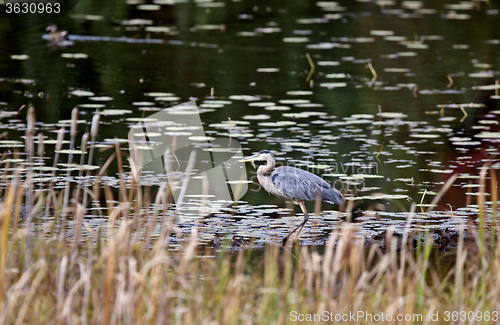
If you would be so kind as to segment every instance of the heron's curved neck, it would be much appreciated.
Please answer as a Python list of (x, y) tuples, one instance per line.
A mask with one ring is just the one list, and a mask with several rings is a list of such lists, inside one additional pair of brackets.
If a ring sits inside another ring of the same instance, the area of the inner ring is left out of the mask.
[(271, 173), (275, 166), (275, 160), (271, 158), (268, 158), (267, 161), (266, 165), (260, 165), (257, 171), (258, 176), (263, 176), (268, 174)]
[(259, 166), (259, 167), (257, 171), (257, 177), (260, 184), (269, 192), (271, 191), (274, 192), (273, 189), (275, 187), (271, 180), (271, 176), (266, 176), (271, 173), (275, 166), (275, 160), (271, 158), (267, 158), (267, 163), (268, 164)]

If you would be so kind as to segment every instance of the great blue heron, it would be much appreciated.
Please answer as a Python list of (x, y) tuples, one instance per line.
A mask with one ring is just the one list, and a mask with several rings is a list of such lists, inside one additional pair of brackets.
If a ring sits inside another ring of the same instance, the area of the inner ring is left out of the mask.
[(327, 182), (318, 176), (309, 172), (295, 167), (283, 166), (274, 169), (276, 161), (272, 153), (267, 150), (262, 150), (257, 154), (239, 161), (242, 162), (267, 161), (267, 165), (261, 165), (257, 170), (257, 178), (262, 187), (270, 193), (279, 197), (297, 202), (300, 206), (304, 214), (304, 221), (285, 237), (285, 240), (299, 228), (298, 237), (302, 228), (307, 222), (309, 217), (304, 202), (319, 199), (332, 204), (341, 204), (344, 200), (343, 196), (338, 190), (334, 188)]

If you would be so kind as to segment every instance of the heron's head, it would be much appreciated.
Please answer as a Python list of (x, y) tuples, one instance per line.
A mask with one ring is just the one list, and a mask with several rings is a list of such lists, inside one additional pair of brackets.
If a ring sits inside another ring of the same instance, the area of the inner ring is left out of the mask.
[(268, 161), (269, 159), (273, 159), (274, 161), (274, 157), (273, 155), (270, 151), (266, 150), (261, 150), (259, 153), (249, 157), (240, 160), (240, 162), (251, 162), (255, 169), (255, 166), (254, 161)]

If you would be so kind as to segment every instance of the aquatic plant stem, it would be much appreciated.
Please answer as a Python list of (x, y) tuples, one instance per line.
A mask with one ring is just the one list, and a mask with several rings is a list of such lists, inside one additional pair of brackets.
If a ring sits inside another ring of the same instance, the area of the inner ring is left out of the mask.
[(81, 145), (81, 151), (80, 164), (80, 169), (78, 177), (78, 179), (80, 182), (77, 187), (76, 193), (75, 196), (75, 200), (80, 203), (80, 193), (82, 188), (82, 184), (86, 181), (82, 179), (85, 160), (85, 157), (87, 148), (87, 144), (89, 136), (89, 135), (90, 134), (86, 133), (82, 136)]
[[(46, 203), (45, 208), (44, 216), (44, 220), (47, 220), (49, 217), (50, 206), (53, 195), (53, 188), (55, 180), (55, 175), (58, 162), (59, 158), (59, 154), (62, 148), (64, 137), (65, 130), (63, 126), (57, 133), (57, 137), (55, 151), (53, 167), (50, 180)], [(57, 210), (56, 201), (54, 198), (54, 210), (57, 214)]]
[(309, 53), (306, 53), (306, 57), (309, 63), (311, 68), (306, 79), (306, 82), (310, 82), (313, 74), (315, 70), (315, 66), (313, 61)]
[(66, 231), (68, 211), (67, 212), (71, 187), (71, 171), (73, 160), (73, 153), (77, 131), (78, 109), (74, 108), (72, 111), (72, 115), (70, 133), (70, 145), (68, 159), (66, 178), (63, 201), (62, 214), (61, 226), (60, 231), (61, 240), (65, 237)]
[[(95, 142), (97, 137), (99, 125), (100, 118), (100, 114), (99, 110), (96, 110), (92, 119), (91, 130), (90, 134), (91, 136), (91, 142), (88, 157), (88, 165), (92, 167)], [(84, 189), (82, 205), (84, 210), (84, 215), (86, 214), (88, 193)], [(85, 179), (88, 180), (89, 178), (90, 172), (91, 171), (87, 170)]]
[(370, 82), (368, 86), (368, 88), (372, 88), (372, 87), (377, 79), (378, 77), (378, 76), (371, 62), (369, 62), (368, 65), (369, 68), (373, 76), (373, 77)]
[[(26, 145), (26, 149), (28, 157), (28, 176), (26, 179), (24, 189), (25, 187), (27, 192), (26, 194), (25, 217), (25, 228), (27, 231), (26, 242), (27, 248), (31, 247), (32, 233), (32, 220), (33, 198), (33, 185), (32, 181), (33, 177), (34, 149), (35, 121), (35, 111), (34, 106), (30, 103), (28, 108), (27, 121), (26, 136), (25, 141)], [(30, 248), (25, 252), (25, 265), (29, 266), (31, 262)], [(20, 208), (21, 204), (17, 204), (16, 208)]]

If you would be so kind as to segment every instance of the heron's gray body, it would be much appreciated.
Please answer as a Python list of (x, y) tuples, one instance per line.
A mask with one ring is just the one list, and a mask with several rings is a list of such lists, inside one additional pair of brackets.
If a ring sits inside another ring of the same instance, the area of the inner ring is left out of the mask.
[[(279, 197), (296, 201), (311, 201), (316, 200), (318, 196), (322, 200), (332, 204), (340, 204), (344, 201), (341, 193), (320, 177), (312, 173), (298, 168), (286, 166), (282, 166), (275, 169), (269, 176), (265, 176), (266, 170), (258, 171), (258, 179), (262, 186), (270, 193)], [(267, 169), (267, 165), (258, 167), (260, 168)]]

